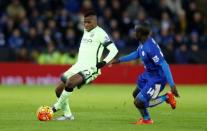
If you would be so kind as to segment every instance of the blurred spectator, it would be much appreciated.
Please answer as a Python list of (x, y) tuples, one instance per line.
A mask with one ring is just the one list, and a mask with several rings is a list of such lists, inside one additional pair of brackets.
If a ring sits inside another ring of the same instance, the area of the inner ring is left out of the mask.
[(113, 40), (118, 49), (123, 50), (126, 46), (125, 42), (122, 38), (119, 31), (118, 30), (114, 30), (112, 33)]
[(197, 32), (192, 32), (190, 36), (189, 45), (190, 45), (189, 60), (190, 63), (199, 63), (203, 60), (201, 58), (203, 57), (199, 55), (201, 55), (199, 51), (200, 47), (200, 41), (199, 36)]
[(26, 35), (27, 34), (29, 30), (29, 25), (30, 27), (29, 22), (27, 18), (23, 18), (19, 26), (23, 34)]
[(40, 50), (44, 48), (44, 42), (41, 36), (38, 35), (37, 32), (36, 28), (32, 27), (28, 29), (30, 30), (29, 31), (25, 41), (25, 47), (30, 51), (36, 50)]
[(179, 64), (187, 64), (188, 62), (188, 57), (187, 46), (185, 44), (181, 44), (183, 45), (180, 45), (180, 47), (176, 49), (175, 54), (175, 62)]
[(12, 2), (8, 5), (7, 10), (8, 16), (12, 18), (12, 19), (16, 21), (20, 21), (21, 19), (25, 17), (26, 13), (26, 12), (23, 6), (21, 5), (19, 0), (12, 0)]
[(43, 63), (68, 63), (65, 61), (76, 60), (72, 56), (77, 52), (83, 32), (83, 13), (87, 10), (92, 8), (96, 9), (98, 16), (98, 24), (102, 27), (111, 35), (121, 54), (125, 54), (138, 47), (138, 41), (135, 39), (134, 26), (140, 22), (147, 21), (151, 24), (153, 37), (157, 40), (161, 47), (168, 62), (173, 63), (207, 63), (207, 35), (206, 22), (205, 5), (203, 10), (197, 4), (206, 3), (201, 1), (187, 0), (128, 0), (130, 1), (122, 0), (49, 0), (12, 0), (8, 1), (0, 1), (0, 56), (0, 60), (9, 61), (29, 61)]
[(80, 11), (82, 13), (86, 12), (88, 10), (92, 9), (93, 7), (92, 1), (90, 0), (83, 0), (82, 5)]
[(193, 17), (192, 21), (190, 21), (188, 29), (189, 29), (189, 32), (195, 31), (199, 33), (199, 35), (202, 35), (204, 31), (205, 28), (204, 27), (203, 19), (202, 14), (198, 11), (194, 13), (193, 16)]
[(5, 35), (1, 32), (0, 33), (0, 48), (7, 46), (6, 45)]
[(139, 0), (131, 0), (129, 5), (127, 7), (127, 9), (126, 9), (129, 15), (129, 17), (131, 20), (135, 20), (137, 16), (137, 13), (144, 8), (139, 4)]
[(177, 32), (181, 32), (179, 33), (185, 34), (187, 30), (187, 23), (186, 14), (184, 10), (180, 10), (177, 15), (178, 15), (176, 20), (175, 21), (175, 31)]
[(20, 49), (23, 45), (24, 44), (24, 40), (22, 36), (21, 37), (21, 33), (19, 29), (14, 29), (14, 32), (13, 30), (12, 34), (8, 39), (8, 41), (9, 47), (15, 50), (16, 50)]
[(64, 52), (62, 52), (60, 59), (60, 64), (75, 64), (75, 63), (77, 59), (77, 52), (73, 49), (69, 49), (68, 51)]
[(201, 38), (201, 44), (202, 42), (201, 48), (207, 49), (207, 28), (205, 28), (205, 31), (202, 37)]
[(38, 63), (41, 64), (58, 64), (61, 62), (59, 62), (61, 57), (59, 52), (57, 51), (53, 42), (51, 41), (47, 44), (47, 48), (46, 52), (40, 54), (38, 58)]
[(63, 48), (66, 47), (70, 49), (73, 49), (78, 47), (78, 42), (79, 42), (77, 38), (76, 37), (75, 31), (71, 28), (68, 28), (66, 32), (66, 37), (65, 35), (64, 42), (65, 44)]
[(27, 49), (25, 48), (21, 48), (18, 53), (16, 57), (16, 60), (20, 62), (32, 62), (32, 58), (31, 60), (30, 55)]
[(181, 6), (182, 8), (181, 1), (182, 0), (166, 0), (166, 5), (170, 10), (173, 14), (177, 14), (182, 10)]
[(64, 0), (64, 4), (67, 10), (72, 13), (76, 13), (80, 11), (80, 7), (81, 1), (77, 0)]

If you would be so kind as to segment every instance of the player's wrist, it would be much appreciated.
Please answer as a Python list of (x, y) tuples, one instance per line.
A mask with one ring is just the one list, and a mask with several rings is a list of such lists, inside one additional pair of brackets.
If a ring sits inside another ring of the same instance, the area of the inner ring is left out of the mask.
[(102, 62), (98, 62), (96, 66), (98, 69), (104, 67), (106, 65), (106, 61), (100, 61)]
[(117, 64), (121, 62), (120, 59), (114, 59), (111, 64)]

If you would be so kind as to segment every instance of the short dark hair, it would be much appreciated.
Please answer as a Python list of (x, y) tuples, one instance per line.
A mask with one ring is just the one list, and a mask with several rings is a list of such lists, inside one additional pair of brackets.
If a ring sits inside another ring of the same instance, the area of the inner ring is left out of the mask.
[(95, 10), (91, 9), (89, 10), (84, 13), (84, 17), (93, 16), (97, 16), (97, 14)]
[(138, 32), (145, 36), (150, 34), (151, 30), (151, 26), (150, 26), (149, 22), (145, 21), (146, 22), (142, 22), (136, 25), (135, 26), (135, 30), (138, 34)]

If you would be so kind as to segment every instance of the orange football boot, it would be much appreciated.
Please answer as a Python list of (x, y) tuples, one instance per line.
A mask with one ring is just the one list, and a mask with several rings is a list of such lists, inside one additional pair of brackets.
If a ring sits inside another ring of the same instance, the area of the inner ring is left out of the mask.
[(166, 102), (171, 105), (171, 108), (174, 109), (176, 108), (176, 100), (173, 93), (171, 92), (169, 92), (165, 95), (167, 95), (167, 99)]
[(150, 120), (144, 120), (142, 117), (139, 121), (132, 123), (137, 125), (146, 124), (153, 124), (154, 123), (153, 120), (149, 119)]

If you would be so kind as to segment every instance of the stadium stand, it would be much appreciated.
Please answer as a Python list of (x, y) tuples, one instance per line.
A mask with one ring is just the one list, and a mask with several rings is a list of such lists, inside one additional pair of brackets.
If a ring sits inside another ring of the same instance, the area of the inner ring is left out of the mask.
[(3, 62), (11, 61), (36, 63), (43, 64), (73, 64), (76, 58), (76, 54), (83, 31), (82, 20), (82, 13), (87, 10), (93, 8), (98, 12), (99, 20), (99, 25), (105, 29), (111, 36), (120, 51), (120, 55), (125, 54), (136, 49), (138, 45), (133, 32), (134, 25), (142, 21), (150, 21), (153, 31), (153, 36), (159, 43), (164, 53), (166, 58), (169, 63), (186, 64), (207, 63), (207, 34), (205, 8), (201, 6), (201, 2), (190, 0), (95, 0), (37, 0), (8, 0), (6, 1), (0, 1), (0, 61)]

